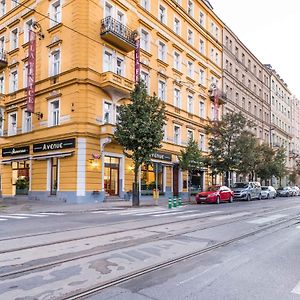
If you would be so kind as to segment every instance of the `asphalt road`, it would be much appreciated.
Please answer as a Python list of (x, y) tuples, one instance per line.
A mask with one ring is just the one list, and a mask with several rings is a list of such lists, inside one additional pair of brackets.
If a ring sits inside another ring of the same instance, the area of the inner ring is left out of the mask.
[[(245, 202), (226, 203), (218, 205), (191, 205), (170, 210), (160, 207), (59, 214), (20, 213), (0, 216), (0, 299), (32, 300), (37, 299), (74, 299), (103, 299), (226, 299), (300, 299), (300, 197)], [(84, 291), (89, 291), (92, 286), (94, 294), (79, 294)], [(97, 291), (103, 284), (109, 284), (107, 288)]]

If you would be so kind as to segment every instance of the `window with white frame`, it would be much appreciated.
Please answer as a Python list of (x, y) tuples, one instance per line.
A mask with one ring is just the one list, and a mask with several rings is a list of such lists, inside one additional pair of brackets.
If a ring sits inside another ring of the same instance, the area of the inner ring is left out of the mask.
[(16, 70), (12, 70), (10, 74), (10, 93), (16, 92), (18, 89), (18, 71)]
[(18, 4), (18, 0), (11, 0), (11, 9), (12, 9), (18, 6), (19, 2)]
[(113, 71), (113, 55), (109, 50), (105, 50), (104, 52), (103, 63), (103, 71), (105, 72), (109, 71)]
[(28, 75), (28, 63), (24, 63), (23, 72), (23, 87), (26, 88), (28, 83), (28, 77), (27, 79)]
[(180, 132), (181, 130), (180, 126), (176, 125), (174, 125), (173, 132), (173, 137), (174, 143), (179, 145), (180, 143), (181, 145), (181, 136)]
[(159, 80), (158, 83), (158, 96), (162, 101), (166, 101), (166, 82), (162, 80)]
[(181, 61), (180, 54), (178, 52), (174, 51), (174, 68), (177, 70), (181, 70)]
[(215, 57), (215, 61), (218, 66), (219, 63), (219, 55), (216, 51)]
[(124, 58), (119, 56), (117, 56), (116, 63), (116, 74), (121, 75), (119, 76), (124, 76)]
[(62, 9), (61, 0), (55, 0), (50, 3), (50, 26), (52, 27), (60, 23), (61, 23), (61, 13)]
[(32, 129), (32, 114), (25, 109), (23, 110), (23, 114), (22, 131), (23, 133), (30, 132)]
[(199, 115), (201, 118), (205, 118), (205, 103), (202, 101), (200, 101), (199, 106)]
[(104, 102), (103, 111), (103, 122), (104, 124), (108, 123), (112, 123), (112, 103), (106, 101)]
[(2, 108), (0, 108), (0, 136), (3, 136), (4, 124), (4, 109)]
[(205, 25), (205, 14), (201, 11), (200, 10), (199, 18), (199, 22), (202, 27), (206, 26)]
[(200, 53), (203, 54), (204, 54), (205, 50), (205, 45), (204, 40), (200, 39), (199, 50)]
[(50, 70), (50, 76), (55, 76), (59, 74), (60, 72), (60, 50), (58, 49), (51, 52), (50, 57), (50, 61), (51, 65)]
[(199, 149), (203, 151), (205, 150), (205, 136), (204, 134), (200, 134), (199, 139)]
[(178, 107), (179, 109), (181, 106), (181, 93), (180, 89), (176, 88), (174, 90), (174, 106)]
[(166, 23), (166, 9), (163, 5), (159, 5), (159, 19), (161, 23)]
[(187, 76), (193, 79), (194, 77), (194, 64), (190, 61), (188, 61), (187, 66)]
[(15, 28), (15, 29), (11, 31), (11, 50), (13, 50), (17, 48), (18, 48), (18, 28)]
[(3, 53), (5, 50), (5, 37), (3, 36), (1, 37), (0, 38), (0, 53)]
[(28, 19), (25, 23), (24, 28), (24, 43), (27, 43), (29, 40), (29, 32), (31, 29), (33, 24), (33, 20), (31, 18), (29, 21)]
[(143, 71), (141, 71), (140, 76), (141, 80), (143, 80), (146, 85), (147, 89), (148, 94), (150, 92), (150, 88), (149, 75), (147, 72)]
[[(118, 10), (116, 14), (117, 20), (119, 22), (124, 25), (125, 25), (125, 15), (122, 11)], [(120, 29), (119, 31), (123, 30), (122, 29), (122, 27), (118, 28)]]
[(205, 71), (202, 69), (200, 69), (199, 74), (200, 75), (199, 78), (199, 83), (204, 86), (205, 82)]
[(187, 140), (189, 141), (194, 139), (194, 131), (190, 129), (188, 129), (187, 132)]
[(193, 1), (189, 0), (188, 0), (187, 7), (187, 13), (191, 16), (193, 17), (194, 13), (194, 5)]
[(174, 32), (178, 35), (180, 35), (181, 29), (180, 21), (179, 19), (175, 17), (174, 20)]
[(110, 3), (106, 2), (105, 4), (105, 8), (104, 12), (106, 18), (107, 17), (113, 16), (113, 7)]
[(166, 61), (166, 45), (161, 41), (159, 41), (158, 48), (158, 59), (163, 60), (161, 61)]
[(141, 0), (141, 2), (140, 2), (142, 7), (147, 10), (150, 10), (150, 0)]
[(188, 95), (187, 100), (187, 112), (189, 113), (193, 113), (194, 109), (194, 102), (193, 97), (192, 95)]
[(6, 12), (6, 0), (0, 0), (0, 16), (3, 16)]
[(0, 76), (0, 94), (5, 94), (5, 77), (4, 73), (1, 73)]
[(17, 133), (17, 112), (12, 112), (8, 114), (8, 134), (9, 136), (13, 135), (16, 135)]
[(60, 124), (60, 104), (59, 100), (54, 100), (49, 103), (49, 126), (56, 126)]
[(149, 33), (143, 29), (141, 31), (141, 43), (140, 45), (143, 50), (148, 51), (149, 51)]
[(215, 52), (214, 48), (211, 48), (210, 51), (210, 57), (211, 61), (214, 61)]
[(193, 45), (193, 31), (189, 29), (188, 30), (188, 43), (192, 45)]

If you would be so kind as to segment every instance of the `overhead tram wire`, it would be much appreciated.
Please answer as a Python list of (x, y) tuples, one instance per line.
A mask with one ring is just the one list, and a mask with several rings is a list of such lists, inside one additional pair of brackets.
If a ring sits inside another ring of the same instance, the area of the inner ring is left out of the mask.
[[(106, 44), (91, 37), (61, 22), (58, 22), (47, 15), (44, 14), (34, 9), (29, 6), (19, 2), (18, 0), (12, 0), (12, 1), (25, 8), (43, 17), (43, 18), (38, 21), (42, 21), (41, 20), (47, 19), (64, 27), (72, 31), (77, 34), (82, 36), (102, 46), (105, 46)], [(180, 84), (187, 83), (186, 81), (178, 80), (178, 78), (167, 76), (167, 77), (175, 82)], [(154, 67), (147, 66), (147, 68), (153, 71), (161, 73), (160, 72), (160, 70), (153, 68)], [(126, 54), (124, 56), (129, 59), (135, 62), (134, 58), (131, 57)], [(190, 86), (188, 88), (196, 93), (200, 92)], [(206, 76), (206, 80), (211, 82), (213, 81), (208, 78), (208, 76)], [(64, 8), (65, 7), (72, 3), (64, 4)], [(193, 86), (195, 85), (192, 83), (188, 83)], [(200, 87), (203, 91), (205, 89), (201, 87)]]

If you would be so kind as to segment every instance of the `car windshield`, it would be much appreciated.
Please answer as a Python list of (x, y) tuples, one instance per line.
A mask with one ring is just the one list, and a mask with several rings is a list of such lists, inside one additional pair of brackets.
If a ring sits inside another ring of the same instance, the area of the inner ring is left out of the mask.
[(268, 187), (266, 186), (262, 186), (261, 189), (264, 190), (268, 190)]
[(213, 192), (217, 191), (219, 191), (217, 190), (221, 187), (219, 186), (210, 186), (209, 188), (208, 186), (208, 191), (215, 191)]
[(247, 188), (248, 187), (248, 183), (247, 183), (238, 182), (234, 184), (233, 187), (234, 188)]
[(278, 188), (278, 190), (283, 190), (283, 187), (279, 187), (281, 188)]

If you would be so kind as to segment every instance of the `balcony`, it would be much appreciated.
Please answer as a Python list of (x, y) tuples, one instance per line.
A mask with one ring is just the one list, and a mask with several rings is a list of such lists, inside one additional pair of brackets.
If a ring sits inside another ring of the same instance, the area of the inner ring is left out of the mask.
[(6, 52), (2, 51), (0, 53), (0, 69), (2, 69), (6, 67), (8, 62), (7, 63), (7, 59)]
[[(227, 100), (227, 95), (225, 93), (218, 90), (217, 92), (218, 94), (218, 103), (219, 105), (223, 105), (226, 104)], [(209, 96), (210, 100), (214, 102), (215, 98), (215, 92), (217, 91), (212, 91), (211, 93), (209, 90)]]
[(107, 72), (103, 73), (102, 72), (100, 79), (100, 87), (104, 90), (112, 97), (114, 96), (122, 98), (128, 98), (131, 92), (134, 88), (134, 82), (122, 76), (117, 74), (110, 71)]
[(100, 34), (102, 39), (112, 44), (122, 50), (126, 52), (129, 52), (134, 50), (136, 46), (135, 38), (137, 37), (137, 31), (134, 31), (130, 29), (126, 26), (120, 22), (110, 16), (103, 19), (102, 18), (101, 25)]

